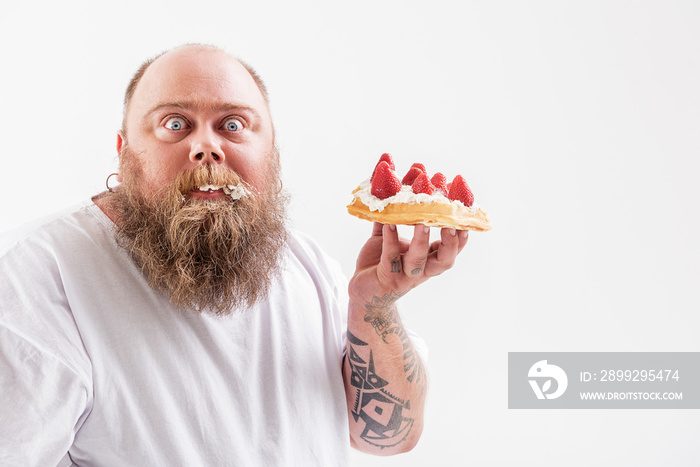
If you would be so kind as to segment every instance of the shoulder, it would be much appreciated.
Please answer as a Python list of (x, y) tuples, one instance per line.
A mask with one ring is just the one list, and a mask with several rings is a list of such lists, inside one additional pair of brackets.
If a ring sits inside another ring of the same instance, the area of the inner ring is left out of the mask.
[(304, 233), (299, 231), (291, 231), (288, 240), (288, 244), (291, 254), (307, 271), (324, 275), (343, 276), (339, 263), (328, 255), (311, 237)]
[(72, 206), (63, 210), (38, 218), (9, 230), (0, 232), (0, 251), (5, 251), (15, 244), (23, 240), (27, 237), (60, 219), (69, 213), (75, 211), (77, 207), (76, 206)]
[(311, 280), (319, 294), (336, 297), (339, 303), (344, 303), (341, 308), (345, 307), (347, 303), (347, 289), (348, 281), (339, 263), (328, 255), (311, 237), (304, 233), (297, 231), (291, 231), (288, 240), (289, 256), (287, 261), (286, 272), (296, 275), (303, 274)]
[(313, 258), (319, 260), (325, 260), (330, 259), (316, 242), (308, 235), (300, 231), (294, 230), (290, 230), (288, 238), (288, 245), (292, 253), (296, 256)]
[(70, 248), (72, 239), (84, 235), (89, 235), (89, 231), (109, 231), (109, 219), (89, 200), (79, 204), (40, 218), (10, 230), (0, 233), (0, 258), (4, 257), (8, 252), (15, 250), (22, 250), (28, 248), (34, 249), (44, 247), (52, 247), (62, 245)]

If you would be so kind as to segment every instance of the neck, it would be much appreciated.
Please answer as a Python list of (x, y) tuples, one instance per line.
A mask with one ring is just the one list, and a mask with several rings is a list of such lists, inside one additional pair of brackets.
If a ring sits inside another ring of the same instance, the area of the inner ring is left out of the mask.
[(113, 223), (118, 224), (118, 212), (111, 206), (110, 199), (111, 192), (105, 191), (93, 197), (92, 200)]

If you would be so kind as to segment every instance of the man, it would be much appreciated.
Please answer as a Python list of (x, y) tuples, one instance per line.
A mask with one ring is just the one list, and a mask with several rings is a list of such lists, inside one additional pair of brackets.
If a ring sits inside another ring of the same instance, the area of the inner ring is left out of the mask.
[(410, 451), (421, 435), (426, 384), (424, 365), (398, 315), (395, 300), (429, 278), (448, 270), (467, 241), (466, 233), (443, 228), (440, 241), (430, 244), (428, 228), (417, 226), (410, 244), (398, 238), (395, 226), (377, 224), (358, 257), (356, 272), (347, 285), (337, 267), (307, 237), (284, 228), (284, 198), (279, 183), (279, 162), (265, 88), (253, 70), (216, 48), (190, 44), (170, 51), (143, 65), (127, 90), (123, 126), (116, 141), (120, 157), (119, 187), (95, 197), (82, 208), (45, 225), (7, 248), (0, 258), (0, 387), (5, 401), (0, 409), (0, 465), (346, 465), (350, 446), (381, 455)]

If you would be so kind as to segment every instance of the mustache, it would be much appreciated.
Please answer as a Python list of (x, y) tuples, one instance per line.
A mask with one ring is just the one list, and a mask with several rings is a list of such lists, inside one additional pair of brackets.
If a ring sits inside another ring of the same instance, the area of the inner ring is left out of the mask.
[(170, 189), (182, 195), (184, 195), (198, 188), (207, 186), (234, 187), (241, 186), (252, 192), (252, 187), (242, 179), (240, 175), (234, 171), (217, 166), (208, 165), (204, 165), (179, 173), (170, 185)]

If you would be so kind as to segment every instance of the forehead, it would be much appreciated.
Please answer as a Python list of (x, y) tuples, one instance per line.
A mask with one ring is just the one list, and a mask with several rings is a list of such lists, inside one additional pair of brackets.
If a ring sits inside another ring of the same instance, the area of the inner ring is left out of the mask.
[(148, 68), (135, 89), (128, 111), (128, 120), (133, 121), (143, 117), (150, 109), (168, 102), (193, 102), (205, 110), (237, 106), (245, 106), (254, 109), (261, 115), (269, 117), (265, 100), (249, 72), (241, 63), (222, 51), (194, 47), (178, 49), (167, 53), (155, 60)]

